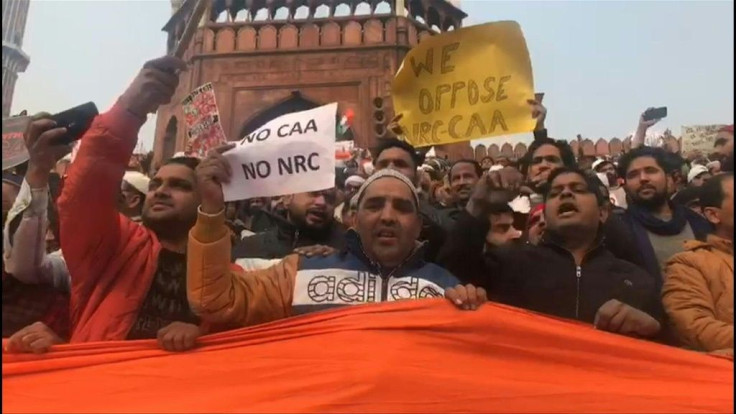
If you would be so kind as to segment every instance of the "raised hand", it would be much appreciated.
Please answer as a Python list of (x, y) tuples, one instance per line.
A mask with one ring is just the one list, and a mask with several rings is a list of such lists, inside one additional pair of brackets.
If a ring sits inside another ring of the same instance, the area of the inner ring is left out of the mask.
[(487, 209), (491, 204), (507, 203), (521, 190), (524, 180), (523, 175), (516, 169), (512, 167), (506, 167), (500, 170), (485, 173), (475, 185), (466, 209), (470, 214), (478, 218), (482, 218), (488, 214)]
[(644, 119), (644, 115), (649, 111), (650, 111), (656, 108), (649, 107), (640, 116), (639, 121), (638, 128), (643, 130), (645, 131), (650, 127), (654, 125), (660, 121), (662, 119), (656, 119), (648, 120), (648, 121)]
[(171, 56), (166, 56), (146, 62), (140, 72), (120, 98), (119, 102), (131, 113), (145, 119), (149, 113), (155, 113), (159, 106), (169, 103), (177, 88), (179, 81), (179, 72), (187, 69), (186, 63), (181, 59)]
[(235, 147), (235, 144), (227, 144), (209, 151), (207, 156), (198, 166), (196, 170), (197, 181), (201, 199), (201, 211), (208, 214), (216, 214), (223, 211), (225, 207), (224, 196), (222, 189), (222, 183), (229, 183), (232, 173), (229, 161), (221, 154)]
[(544, 124), (547, 115), (547, 111), (546, 107), (542, 105), (538, 100), (530, 99), (526, 101), (530, 105), (532, 114), (532, 118), (536, 119), (537, 122), (535, 127), (535, 131), (546, 129)]
[(51, 114), (45, 113), (41, 113), (36, 115), (27, 128), (25, 136), (25, 141), (29, 154), (29, 164), (25, 179), (32, 188), (44, 188), (48, 183), (48, 179), (50, 172), (54, 167), (58, 161), (71, 151), (71, 145), (59, 144), (55, 142), (67, 132), (66, 128), (57, 128), (55, 122), (49, 119)]

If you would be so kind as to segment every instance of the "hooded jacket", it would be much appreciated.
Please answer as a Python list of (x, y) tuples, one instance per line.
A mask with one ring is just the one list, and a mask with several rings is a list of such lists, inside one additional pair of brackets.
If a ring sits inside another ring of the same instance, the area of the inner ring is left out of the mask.
[(705, 242), (694, 240), (686, 242), (685, 251), (674, 256), (669, 260), (665, 269), (665, 278), (662, 293), (663, 304), (676, 334), (684, 345), (700, 351), (733, 351), (734, 343), (734, 253), (733, 242), (710, 234)]
[(442, 297), (446, 288), (455, 286), (458, 280), (444, 269), (424, 261), (424, 251), (420, 246), (398, 267), (389, 271), (370, 260), (364, 252), (358, 234), (351, 230), (345, 235), (345, 248), (341, 253), (325, 257), (306, 258), (291, 254), (282, 260), (274, 260), (268, 268), (250, 271), (230, 268), (231, 247), (227, 228), (224, 223), (224, 214), (208, 215), (200, 213), (197, 223), (190, 233), (188, 248), (188, 295), (191, 308), (206, 322), (234, 326), (246, 326), (263, 323), (296, 315), (342, 306), (411, 299)]
[(618, 259), (600, 243), (588, 252), (581, 265), (577, 266), (572, 255), (566, 250), (548, 239), (544, 240), (539, 246), (527, 245), (491, 249), (483, 253), (484, 241), (490, 225), (487, 221), (479, 220), (466, 212), (462, 212), (439, 256), (439, 264), (460, 277), (463, 283), (470, 283), (487, 288), (491, 299), (510, 305), (560, 317), (592, 323), (599, 308), (607, 301), (615, 299), (641, 310), (661, 321), (661, 312), (658, 307), (659, 300), (652, 277), (631, 263)]

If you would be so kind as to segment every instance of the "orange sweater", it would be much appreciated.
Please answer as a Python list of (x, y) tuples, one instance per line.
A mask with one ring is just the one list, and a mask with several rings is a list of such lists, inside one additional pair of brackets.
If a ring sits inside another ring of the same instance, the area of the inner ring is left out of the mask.
[(61, 245), (71, 277), (71, 342), (124, 340), (134, 322), (152, 281), (157, 265), (157, 259), (161, 246), (154, 232), (117, 213), (116, 200), (124, 172), (137, 141), (137, 134), (144, 121), (128, 112), (121, 106), (115, 105), (110, 111), (97, 117), (81, 141), (75, 162), (70, 166), (67, 179), (58, 202), (61, 232)]

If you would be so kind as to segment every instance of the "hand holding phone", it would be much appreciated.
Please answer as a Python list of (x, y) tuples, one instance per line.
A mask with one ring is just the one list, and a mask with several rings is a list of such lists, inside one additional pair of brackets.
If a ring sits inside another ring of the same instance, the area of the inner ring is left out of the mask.
[(667, 107), (661, 107), (657, 108), (651, 108), (646, 110), (642, 115), (642, 120), (646, 122), (655, 120), (659, 120), (667, 117)]
[(99, 114), (96, 106), (92, 101), (79, 106), (69, 109), (52, 116), (50, 119), (56, 122), (57, 127), (67, 129), (67, 133), (63, 136), (55, 140), (54, 144), (59, 144), (68, 145), (75, 141), (80, 139), (89, 128), (94, 118)]

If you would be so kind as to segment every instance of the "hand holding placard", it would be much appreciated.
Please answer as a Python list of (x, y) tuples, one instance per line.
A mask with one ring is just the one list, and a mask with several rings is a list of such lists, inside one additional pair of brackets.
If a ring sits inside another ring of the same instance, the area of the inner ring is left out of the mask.
[(269, 197), (311, 191), (317, 191), (333, 187), (335, 178), (336, 102), (306, 111), (287, 114), (270, 121), (260, 128), (244, 137), (233, 149), (224, 154), (230, 165), (232, 172), (231, 180), (223, 186), (225, 201), (231, 201), (259, 197)]
[(200, 193), (201, 201), (201, 211), (207, 214), (216, 214), (224, 210), (225, 203), (222, 185), (229, 183), (232, 176), (232, 169), (229, 163), (222, 154), (234, 148), (236, 144), (227, 144), (211, 150), (210, 150), (206, 158), (197, 166), (196, 173), (198, 189)]
[(395, 112), (403, 116), (399, 121), (404, 136), (416, 147), (453, 143), (486, 137), (533, 131), (536, 121), (530, 117), (527, 101), (534, 98), (534, 92), (530, 58), (520, 26), (515, 22), (506, 21), (473, 26), (427, 38), (408, 53), (393, 82), (392, 89)]

